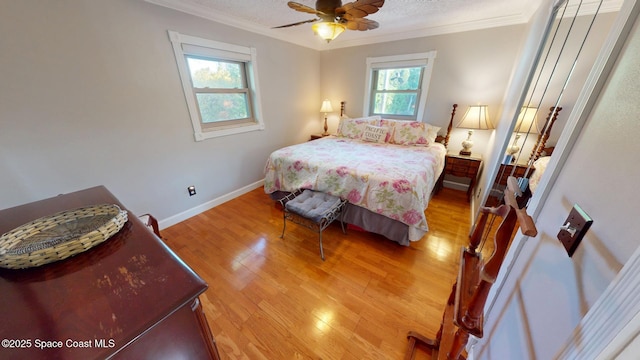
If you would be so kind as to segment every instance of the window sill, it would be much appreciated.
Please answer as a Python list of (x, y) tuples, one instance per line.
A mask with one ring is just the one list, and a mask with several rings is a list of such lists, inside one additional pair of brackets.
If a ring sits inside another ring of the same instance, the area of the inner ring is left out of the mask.
[(240, 126), (221, 129), (211, 129), (203, 131), (197, 129), (194, 135), (196, 141), (202, 141), (207, 139), (225, 136), (243, 133), (247, 132), (264, 130), (264, 125), (260, 124), (254, 124), (250, 125), (242, 125)]

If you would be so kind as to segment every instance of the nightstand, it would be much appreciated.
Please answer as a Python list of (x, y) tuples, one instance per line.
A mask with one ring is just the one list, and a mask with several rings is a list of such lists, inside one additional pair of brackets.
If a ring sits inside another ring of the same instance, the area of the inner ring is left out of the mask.
[(443, 171), (442, 177), (441, 175), (439, 188), (441, 188), (444, 180), (444, 175), (449, 175), (471, 179), (469, 185), (467, 192), (467, 199), (469, 202), (477, 181), (478, 176), (482, 168), (483, 162), (481, 157), (473, 154), (469, 156), (464, 156), (453, 153), (447, 153), (445, 160), (445, 167)]

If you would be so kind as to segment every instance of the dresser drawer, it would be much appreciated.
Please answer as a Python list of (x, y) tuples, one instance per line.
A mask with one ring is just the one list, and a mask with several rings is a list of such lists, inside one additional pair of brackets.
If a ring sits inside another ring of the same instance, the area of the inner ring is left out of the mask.
[(477, 172), (480, 165), (479, 161), (455, 158), (447, 158), (446, 172), (454, 176), (466, 177), (470, 176), (474, 176)]

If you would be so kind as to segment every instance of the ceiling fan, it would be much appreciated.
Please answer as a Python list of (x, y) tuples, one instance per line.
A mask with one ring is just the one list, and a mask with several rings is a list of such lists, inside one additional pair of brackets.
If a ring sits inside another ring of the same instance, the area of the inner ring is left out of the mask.
[(290, 8), (300, 12), (310, 13), (319, 16), (317, 18), (275, 27), (273, 28), (283, 28), (316, 22), (312, 27), (314, 33), (328, 42), (334, 39), (346, 29), (363, 31), (375, 29), (379, 26), (378, 22), (364, 18), (368, 15), (377, 12), (384, 4), (384, 0), (358, 0), (342, 5), (342, 1), (338, 0), (316, 0), (315, 9), (305, 5), (290, 0), (287, 4)]

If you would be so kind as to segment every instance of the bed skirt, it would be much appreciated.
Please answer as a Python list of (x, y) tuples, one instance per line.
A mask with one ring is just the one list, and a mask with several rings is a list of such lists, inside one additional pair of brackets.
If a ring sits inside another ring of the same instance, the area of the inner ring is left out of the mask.
[[(416, 241), (421, 239), (425, 233), (422, 231), (390, 218), (350, 203), (347, 203), (344, 215), (344, 222), (358, 227), (364, 230), (381, 235), (392, 241), (404, 246), (409, 246), (411, 241)], [(269, 194), (270, 198), (277, 201), (289, 194), (288, 192), (278, 191)]]

